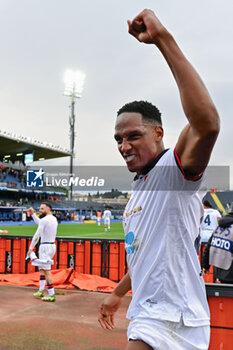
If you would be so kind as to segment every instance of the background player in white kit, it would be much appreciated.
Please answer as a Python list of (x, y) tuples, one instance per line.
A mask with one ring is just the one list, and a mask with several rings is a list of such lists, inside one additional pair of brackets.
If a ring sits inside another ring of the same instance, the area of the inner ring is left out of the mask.
[(111, 211), (108, 209), (107, 208), (104, 212), (102, 217), (104, 221), (105, 232), (107, 232), (107, 230), (110, 230), (111, 215)]
[[(103, 301), (99, 311), (99, 321), (102, 327), (109, 330), (114, 329), (114, 314), (121, 304), (123, 296), (132, 288), (133, 296), (127, 314), (129, 320), (127, 350), (207, 350), (209, 345), (210, 327), (210, 318), (205, 288), (198, 259), (200, 219), (203, 214), (202, 199), (204, 195), (204, 180), (202, 174), (206, 167), (219, 132), (219, 119), (217, 111), (202, 80), (181, 51), (173, 37), (161, 23), (151, 10), (144, 10), (132, 21), (128, 20), (129, 33), (141, 42), (154, 45), (160, 50), (172, 72), (179, 90), (184, 113), (187, 118), (188, 123), (182, 131), (174, 149), (164, 149), (161, 115), (157, 108), (146, 101), (136, 101), (126, 104), (118, 111), (115, 127), (115, 140), (130, 172), (136, 172), (132, 194), (124, 213), (123, 222), (125, 234), (125, 244), (129, 271), (123, 278), (110, 296)], [(155, 75), (155, 87), (158, 88), (159, 82)], [(135, 82), (129, 82), (129, 86)]]
[[(33, 208), (30, 208), (29, 211), (34, 221), (38, 226), (37, 230), (33, 237), (28, 253), (29, 257), (33, 250), (39, 239), (40, 239), (39, 255), (39, 259), (44, 260), (51, 260), (56, 252), (56, 246), (55, 242), (57, 231), (57, 220), (52, 214), (52, 206), (48, 203), (45, 202), (41, 204), (39, 212), (39, 218), (35, 215)], [(55, 301), (55, 293), (51, 273), (51, 263), (46, 263), (39, 266), (40, 272), (40, 284), (38, 292), (34, 293), (34, 297), (40, 298), (44, 301), (53, 302)], [(44, 297), (44, 292), (46, 281), (49, 295)]]
[(221, 215), (219, 211), (215, 209), (213, 209), (211, 204), (208, 200), (204, 200), (206, 201), (203, 201), (204, 213), (203, 219), (201, 225), (201, 241), (204, 242), (208, 242), (209, 239), (213, 232), (216, 228), (218, 226), (218, 222), (221, 217)]

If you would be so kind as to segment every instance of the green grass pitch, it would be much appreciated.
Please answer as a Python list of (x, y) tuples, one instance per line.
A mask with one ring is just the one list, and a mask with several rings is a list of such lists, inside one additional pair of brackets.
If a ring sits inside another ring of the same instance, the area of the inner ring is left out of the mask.
[[(110, 231), (105, 232), (103, 222), (99, 227), (96, 223), (72, 224), (58, 224), (58, 232), (57, 237), (66, 237), (90, 239), (124, 239), (123, 227), (121, 222), (112, 222)], [(0, 230), (8, 230), (8, 235), (23, 236), (33, 236), (36, 231), (37, 227), (36, 225), (19, 225), (15, 226), (0, 226)]]

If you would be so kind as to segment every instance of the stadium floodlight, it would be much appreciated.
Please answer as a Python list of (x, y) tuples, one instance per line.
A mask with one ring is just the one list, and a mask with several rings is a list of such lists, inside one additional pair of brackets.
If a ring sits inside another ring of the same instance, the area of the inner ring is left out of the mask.
[(69, 96), (73, 98), (81, 98), (85, 79), (85, 74), (79, 71), (66, 70), (64, 77), (65, 87), (64, 94), (65, 96)]
[[(85, 79), (85, 74), (79, 71), (66, 70), (64, 77), (65, 86), (64, 95), (67, 96), (71, 97), (71, 115), (69, 119), (70, 129), (70, 154), (71, 152), (70, 161), (70, 177), (72, 177), (73, 171), (74, 146), (75, 144), (75, 116), (74, 112), (75, 104), (75, 99), (77, 98), (81, 98)], [(72, 182), (71, 180), (70, 191), (70, 198), (72, 201)]]

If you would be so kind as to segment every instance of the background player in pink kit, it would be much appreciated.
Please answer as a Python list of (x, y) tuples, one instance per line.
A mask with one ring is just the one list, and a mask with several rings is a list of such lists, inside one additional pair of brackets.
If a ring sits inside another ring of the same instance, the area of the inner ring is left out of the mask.
[(202, 173), (206, 167), (219, 132), (219, 119), (217, 111), (200, 77), (182, 53), (175, 40), (151, 10), (144, 10), (132, 21), (128, 21), (129, 33), (140, 42), (154, 45), (160, 50), (172, 72), (179, 90), (182, 106), (188, 122), (180, 135), (175, 148), (168, 150), (163, 147), (163, 131), (160, 113), (156, 107), (146, 101), (136, 101), (127, 104), (119, 110), (115, 128), (115, 137), (120, 153), (125, 160), (129, 171), (136, 172), (132, 195), (126, 207), (123, 220), (125, 235), (125, 242), (129, 271), (123, 278), (110, 296), (103, 301), (99, 311), (99, 321), (102, 327), (109, 330), (114, 328), (114, 314), (121, 304), (123, 296), (132, 288), (133, 295), (127, 316), (130, 320), (128, 331), (128, 341), (127, 350), (142, 350), (146, 349), (163, 350), (207, 350), (209, 342), (209, 312), (201, 270), (197, 254), (200, 239), (199, 232), (200, 219), (203, 215), (202, 199), (204, 194)]
[(7, 234), (8, 232), (8, 230), (0, 230), (0, 233)]

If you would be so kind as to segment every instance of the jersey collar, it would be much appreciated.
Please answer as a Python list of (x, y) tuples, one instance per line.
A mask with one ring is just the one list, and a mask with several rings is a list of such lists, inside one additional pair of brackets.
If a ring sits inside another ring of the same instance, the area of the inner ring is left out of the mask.
[(163, 155), (169, 150), (169, 148), (164, 150), (157, 156), (156, 157), (156, 158), (144, 167), (140, 176), (136, 175), (134, 178), (134, 182), (135, 181), (141, 177), (141, 176), (145, 176), (158, 162)]

